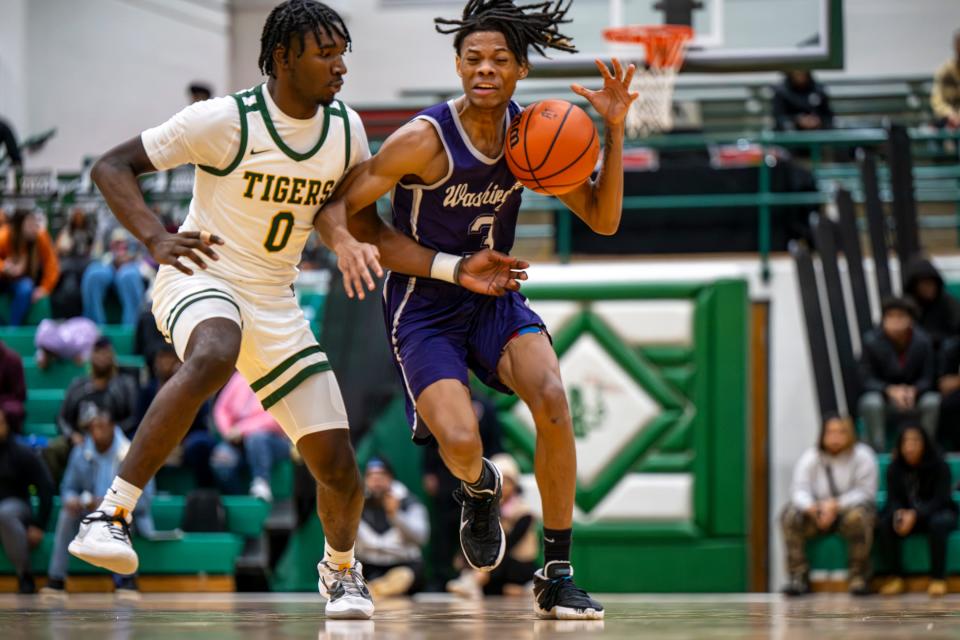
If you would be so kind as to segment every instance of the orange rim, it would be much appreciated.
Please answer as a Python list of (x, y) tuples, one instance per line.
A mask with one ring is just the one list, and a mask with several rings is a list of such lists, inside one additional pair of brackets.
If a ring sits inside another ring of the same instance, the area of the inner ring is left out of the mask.
[(694, 33), (691, 27), (684, 25), (628, 25), (617, 27), (610, 27), (603, 30), (603, 38), (609, 42), (644, 45), (646, 61), (651, 68), (679, 68), (683, 62), (686, 43), (693, 37)]

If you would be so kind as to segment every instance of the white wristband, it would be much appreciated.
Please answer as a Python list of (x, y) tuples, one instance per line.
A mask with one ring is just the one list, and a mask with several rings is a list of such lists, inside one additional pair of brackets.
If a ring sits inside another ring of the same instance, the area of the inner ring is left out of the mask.
[(433, 259), (430, 270), (430, 277), (434, 279), (445, 281), (454, 284), (458, 284), (457, 279), (460, 263), (463, 257), (441, 252), (438, 252)]

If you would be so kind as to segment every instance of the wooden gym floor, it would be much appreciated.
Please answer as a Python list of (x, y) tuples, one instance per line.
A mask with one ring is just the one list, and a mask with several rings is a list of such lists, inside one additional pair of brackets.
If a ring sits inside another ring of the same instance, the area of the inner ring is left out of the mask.
[(316, 638), (320, 640), (413, 639), (495, 640), (554, 638), (573, 640), (586, 637), (671, 639), (800, 639), (956, 638), (960, 636), (960, 598), (953, 596), (937, 601), (916, 594), (894, 599), (869, 598), (852, 599), (845, 595), (821, 594), (798, 600), (786, 600), (774, 595), (612, 595), (602, 598), (608, 608), (605, 622), (539, 621), (533, 617), (529, 600), (496, 598), (475, 602), (449, 599), (444, 596), (381, 601), (373, 621), (325, 621), (317, 594), (144, 594), (138, 602), (124, 602), (109, 594), (77, 594), (57, 603), (38, 596), (0, 595), (0, 636), (6, 640), (25, 638), (123, 640), (136, 638), (225, 640), (230, 639)]

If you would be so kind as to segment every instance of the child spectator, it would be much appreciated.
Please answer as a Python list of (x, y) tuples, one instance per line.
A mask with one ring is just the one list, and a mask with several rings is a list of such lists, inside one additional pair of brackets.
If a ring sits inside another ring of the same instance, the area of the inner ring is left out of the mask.
[(56, 240), (56, 247), (61, 269), (60, 282), (51, 297), (52, 314), (56, 318), (72, 318), (82, 315), (83, 309), (81, 290), (82, 276), (90, 263), (96, 232), (96, 219), (82, 207), (76, 206), (70, 212), (68, 221), (58, 234)]

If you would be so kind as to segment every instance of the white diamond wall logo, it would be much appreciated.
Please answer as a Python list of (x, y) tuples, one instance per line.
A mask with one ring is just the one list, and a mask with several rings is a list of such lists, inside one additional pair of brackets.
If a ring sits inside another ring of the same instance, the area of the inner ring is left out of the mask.
[[(584, 332), (560, 358), (561, 373), (567, 389), (572, 411), (580, 411), (574, 417), (577, 436), (578, 482), (589, 487), (598, 476), (621, 452), (662, 410), (655, 400), (610, 356), (593, 335)], [(532, 415), (522, 402), (513, 407), (514, 413), (531, 431), (535, 430)], [(575, 388), (580, 399), (575, 399), (569, 392)]]

